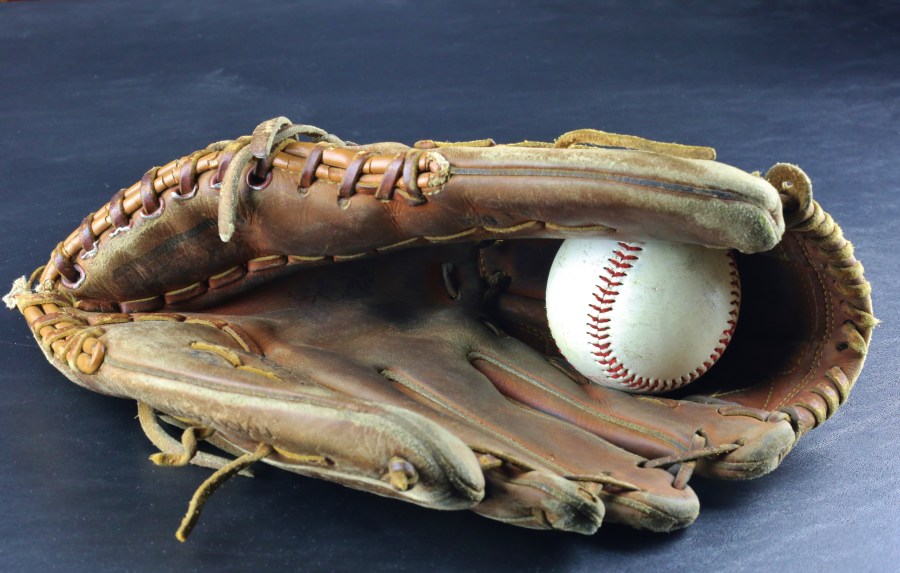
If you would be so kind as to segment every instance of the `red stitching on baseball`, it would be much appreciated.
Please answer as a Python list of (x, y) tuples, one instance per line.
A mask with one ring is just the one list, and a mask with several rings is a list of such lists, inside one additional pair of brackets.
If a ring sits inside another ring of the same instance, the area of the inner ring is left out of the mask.
[(589, 344), (597, 349), (590, 353), (595, 356), (595, 361), (603, 367), (608, 377), (632, 389), (653, 391), (675, 388), (690, 382), (702, 375), (722, 356), (735, 331), (740, 299), (739, 275), (733, 254), (728, 252), (730, 275), (731, 297), (728, 325), (723, 331), (718, 345), (703, 364), (693, 371), (680, 377), (663, 380), (645, 378), (632, 372), (612, 354), (609, 330), (609, 318), (601, 318), (601, 315), (612, 311), (619, 291), (609, 287), (620, 287), (624, 282), (612, 280), (627, 277), (627, 272), (639, 258), (642, 247), (619, 241), (620, 249), (613, 251), (615, 258), (609, 258), (598, 279), (605, 284), (606, 288), (596, 285), (597, 291), (593, 294), (598, 303), (588, 305), (595, 312), (588, 312), (588, 335), (595, 340)]

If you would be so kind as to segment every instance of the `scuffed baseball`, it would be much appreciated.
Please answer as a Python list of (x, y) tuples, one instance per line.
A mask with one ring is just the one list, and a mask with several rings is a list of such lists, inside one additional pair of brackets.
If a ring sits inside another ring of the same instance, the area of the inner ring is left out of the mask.
[(550, 270), (546, 296), (549, 327), (561, 353), (584, 376), (598, 384), (635, 393), (665, 392), (684, 386), (705, 373), (724, 354), (736, 327), (740, 303), (740, 283), (737, 269), (731, 252), (699, 246), (657, 242), (632, 243), (608, 239), (566, 239), (558, 252)]

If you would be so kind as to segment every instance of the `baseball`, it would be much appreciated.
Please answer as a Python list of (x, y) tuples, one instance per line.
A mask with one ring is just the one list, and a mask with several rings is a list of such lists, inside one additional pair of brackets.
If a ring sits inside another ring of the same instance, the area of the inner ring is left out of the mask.
[(684, 386), (705, 373), (722, 355), (730, 341), (736, 325), (740, 302), (740, 284), (736, 265), (731, 252), (698, 246), (657, 242), (628, 242), (599, 238), (565, 240), (555, 258), (549, 274), (546, 299), (548, 320), (551, 332), (563, 356), (581, 373), (595, 383), (634, 393), (664, 392)]

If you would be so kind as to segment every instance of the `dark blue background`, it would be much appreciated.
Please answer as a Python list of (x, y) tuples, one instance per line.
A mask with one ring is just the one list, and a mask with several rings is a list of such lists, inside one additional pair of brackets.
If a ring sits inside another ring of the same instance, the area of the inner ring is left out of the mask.
[(880, 319), (867, 367), (848, 404), (825, 426), (804, 438), (775, 474), (747, 483), (691, 482), (702, 501), (701, 518), (688, 530), (670, 535), (643, 534), (607, 524), (593, 537), (520, 530), (465, 513), (438, 513), (262, 467), (255, 480), (236, 479), (214, 496), (190, 542), (179, 545), (172, 535), (191, 495), (208, 470), (156, 468), (145, 459), (154, 450), (138, 428), (133, 403), (95, 395), (73, 385), (46, 363), (17, 312), (0, 314), (0, 571), (302, 570), (317, 571), (893, 571), (900, 569), (900, 464), (898, 460), (898, 251), (900, 247), (900, 10), (895, 3), (643, 2), (635, 9), (630, 2), (356, 2), (332, 1), (257, 5), (235, 1), (119, 3), (115, 2), (0, 3), (0, 276), (7, 282), (45, 262), (51, 249), (115, 191), (139, 179), (145, 170), (216, 141), (248, 133), (262, 120), (281, 114), (355, 141), (494, 138), (499, 141), (552, 138), (569, 129), (594, 127), (657, 139), (717, 147), (720, 160), (753, 171), (783, 160), (801, 165), (814, 179), (816, 197), (843, 227), (868, 271)]

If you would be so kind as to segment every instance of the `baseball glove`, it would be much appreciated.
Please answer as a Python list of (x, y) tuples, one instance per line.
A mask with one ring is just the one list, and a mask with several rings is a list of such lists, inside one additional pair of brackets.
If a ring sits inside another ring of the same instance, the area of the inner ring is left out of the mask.
[[(688, 483), (692, 473), (726, 479), (751, 479), (775, 468), (801, 435), (826, 420), (845, 400), (863, 365), (873, 325), (869, 285), (839, 228), (812, 198), (810, 181), (798, 167), (779, 163), (762, 178), (714, 161), (714, 151), (588, 130), (566, 133), (554, 143), (441, 142), (349, 144), (324, 131), (279, 118), (262, 123), (251, 136), (218, 143), (146, 173), (139, 183), (117, 193), (55, 249), (46, 265), (16, 283), (6, 302), (19, 308), (49, 361), (75, 383), (98, 392), (137, 400), (142, 428), (161, 451), (150, 458), (160, 465), (200, 464), (217, 470), (196, 492), (177, 536), (184, 541), (212, 490), (256, 461), (436, 509), (468, 509), (517, 526), (593, 533), (605, 519), (659, 532), (680, 528), (695, 520), (700, 506)], [(578, 235), (681, 242), (735, 250), (742, 283), (742, 315), (726, 355), (704, 376), (677, 395), (639, 397), (588, 383), (559, 356), (547, 327), (543, 298), (548, 268), (561, 239)], [(183, 429), (180, 442), (163, 430), (160, 419)], [(236, 459), (197, 450), (204, 440)]]

